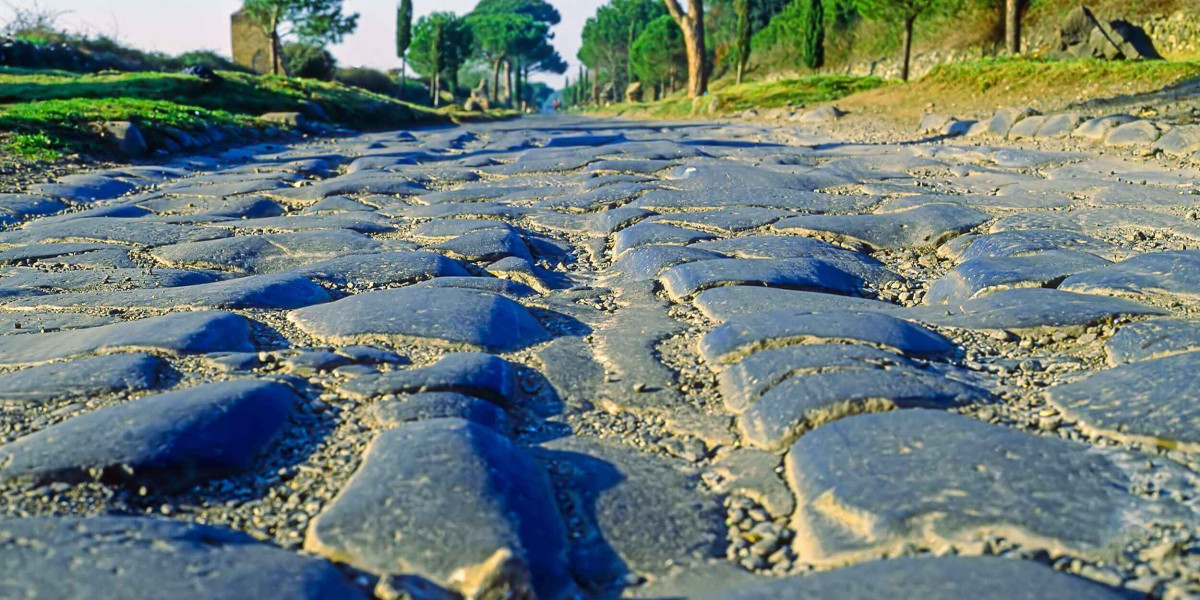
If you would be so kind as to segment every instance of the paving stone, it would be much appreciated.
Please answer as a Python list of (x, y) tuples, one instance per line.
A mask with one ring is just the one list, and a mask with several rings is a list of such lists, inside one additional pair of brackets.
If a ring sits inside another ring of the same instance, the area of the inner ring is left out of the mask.
[(605, 237), (646, 217), (651, 216), (658, 213), (644, 209), (625, 206), (599, 212), (588, 221), (587, 229), (590, 234)]
[(1152, 149), (1158, 150), (1168, 155), (1179, 157), (1186, 156), (1200, 149), (1200, 125), (1180, 125), (1172, 128), (1164, 134), (1152, 145)]
[(689, 229), (672, 225), (642, 221), (617, 232), (613, 236), (613, 255), (618, 258), (624, 253), (635, 248), (651, 245), (685, 245), (698, 241), (715, 239), (715, 235), (694, 229)]
[(690, 247), (713, 251), (738, 258), (785, 259), (815, 258), (861, 278), (880, 289), (892, 282), (904, 281), (902, 277), (890, 270), (877, 260), (862, 253), (851, 251), (820, 240), (798, 236), (761, 235), (732, 238), (694, 243)]
[(174, 269), (108, 269), (51, 271), (49, 272), (34, 268), (13, 268), (0, 271), (4, 274), (0, 281), (0, 298), (28, 297), (68, 290), (85, 289), (103, 290), (118, 289), (168, 289), (210, 283), (218, 280), (218, 274)]
[(8, 264), (17, 263), (80, 253), (120, 247), (108, 244), (69, 242), (57, 243), (35, 244), (15, 247), (0, 251), (0, 263)]
[(1097, 143), (1103, 141), (1108, 135), (1111, 130), (1122, 125), (1136, 121), (1138, 118), (1125, 114), (1115, 114), (1090, 119), (1084, 122), (1072, 133), (1072, 137), (1077, 137), (1089, 140)]
[(1078, 113), (1060, 113), (1047, 117), (1038, 130), (1035, 137), (1040, 139), (1051, 138), (1059, 138), (1066, 137), (1074, 132), (1078, 126), (1087, 120), (1087, 117)]
[(456, 261), (436, 253), (419, 251), (401, 251), (375, 254), (358, 254), (324, 260), (291, 269), (287, 272), (325, 284), (343, 287), (367, 288), (429, 280), (434, 278), (453, 277), (469, 277), (468, 272)]
[(561, 505), (564, 517), (572, 526), (571, 568), (576, 580), (589, 590), (609, 590), (623, 586), (631, 575), (653, 578), (663, 576), (677, 569), (721, 554), (725, 532), (721, 522), (723, 511), (719, 498), (698, 491), (700, 473), (685, 463), (657, 458), (614, 443), (578, 437), (568, 437), (546, 443), (536, 452), (556, 481), (556, 491), (566, 500)]
[(514, 227), (502, 221), (491, 219), (435, 219), (416, 226), (410, 232), (410, 236), (420, 239), (424, 238), (433, 241), (449, 240), (468, 233), (488, 229), (496, 229), (508, 231), (512, 231)]
[(88, 202), (119, 197), (135, 190), (138, 186), (122, 178), (97, 173), (71, 175), (59, 178), (57, 183), (38, 184), (31, 188), (34, 193), (75, 202)]
[(0, 313), (0, 335), (14, 335), (43, 333), (94, 327), (115, 323), (120, 321), (118, 317), (69, 313), (25, 313)]
[(784, 217), (794, 215), (792, 211), (757, 207), (733, 207), (706, 211), (689, 211), (664, 214), (648, 218), (646, 222), (661, 223), (686, 227), (696, 227), (707, 230), (714, 230), (726, 234), (730, 234), (760, 227), (774, 222)]
[(609, 185), (605, 185), (582, 193), (564, 195), (540, 201), (533, 205), (537, 207), (579, 213), (588, 212), (622, 205), (637, 197), (648, 190), (655, 189), (656, 186), (639, 182), (618, 182)]
[(947, 305), (915, 307), (904, 311), (904, 317), (936, 325), (987, 330), (1030, 329), (1042, 327), (1079, 328), (1119, 316), (1148, 315), (1162, 315), (1164, 311), (1130, 301), (1044, 288), (1019, 288), (996, 292), (982, 297)]
[(0, 520), (0, 566), (5, 572), (4, 594), (14, 598), (82, 600), (98, 597), (119, 600), (174, 597), (210, 600), (234, 600), (250, 597), (263, 600), (365, 600), (365, 596), (332, 564), (256, 541), (245, 533), (175, 520), (119, 516), (101, 516), (88, 518), (70, 517), (15, 518)]
[(368, 212), (375, 209), (371, 206), (344, 196), (331, 196), (322, 199), (302, 211), (302, 214), (312, 214), (346, 212)]
[(799, 232), (830, 235), (834, 239), (866, 244), (874, 248), (897, 248), (906, 247), (919, 249), (934, 248), (949, 239), (986, 222), (990, 219), (989, 215), (973, 209), (947, 204), (931, 204), (917, 207), (896, 213), (849, 215), (820, 215), (792, 217), (776, 222), (772, 227), (781, 232)]
[(1142, 254), (1118, 263), (1102, 267), (1066, 278), (1059, 287), (1064, 290), (1084, 293), (1138, 296), (1153, 294), (1170, 294), (1192, 297), (1200, 295), (1200, 251), (1174, 251)]
[(304, 308), (290, 313), (288, 318), (305, 332), (327, 342), (336, 343), (360, 343), (374, 341), (399, 342), (424, 341), (438, 345), (501, 352), (516, 350), (548, 340), (550, 336), (525, 307), (507, 298), (493, 293), (454, 288), (434, 289), (409, 287), (358, 294), (332, 303)]
[(786, 484), (776, 471), (781, 469), (781, 458), (775, 454), (748, 448), (729, 449), (714, 460), (705, 478), (710, 479), (712, 474), (716, 474), (718, 483), (714, 487), (714, 491), (720, 493), (744, 495), (759, 503), (775, 518), (789, 517), (795, 509), (795, 501)]
[(1125, 325), (1105, 343), (1109, 364), (1116, 365), (1200, 350), (1200, 319), (1152, 319)]
[(852, 369), (795, 375), (768, 389), (740, 414), (738, 422), (743, 441), (760, 450), (783, 453), (799, 436), (836, 420), (860, 413), (889, 411), (899, 408), (947, 408), (991, 402), (991, 396), (979, 388), (950, 379), (942, 375), (903, 367), (883, 369), (876, 368)]
[(420, 195), (428, 191), (424, 185), (409, 180), (392, 173), (386, 173), (375, 171), (359, 171), (324, 180), (309, 186), (270, 191), (270, 195), (286, 200), (314, 202), (330, 196), (361, 194), (410, 195)]
[(742, 414), (767, 390), (793, 376), (837, 369), (860, 369), (900, 367), (916, 367), (915, 363), (897, 354), (867, 346), (846, 344), (810, 344), (763, 350), (752, 354), (740, 361), (725, 368), (718, 373), (718, 384), (726, 409), (733, 414)]
[(389, 219), (381, 215), (368, 212), (358, 212), (354, 213), (335, 213), (312, 215), (298, 215), (219, 221), (213, 223), (214, 227), (227, 228), (243, 231), (298, 232), (302, 231), (339, 230), (357, 231), (363, 233), (384, 233), (392, 231), (396, 228)]
[(492, 261), (511, 256), (532, 260), (532, 255), (519, 234), (512, 229), (483, 229), (464, 234), (451, 240), (428, 246), (427, 249), (441, 251), (455, 258), (470, 261)]
[(335, 230), (231, 237), (226, 239), (170, 245), (154, 249), (150, 255), (167, 265), (211, 268), (244, 273), (264, 273), (275, 272), (343, 255), (378, 252), (384, 249), (382, 244), (363, 234), (351, 231)]
[(1101, 600), (1124, 600), (1129, 597), (1125, 592), (1079, 577), (1063, 573), (1033, 562), (993, 557), (954, 557), (922, 558), (900, 557), (799, 577), (778, 579), (752, 586), (741, 586), (717, 593), (694, 596), (708, 600), (781, 600), (799, 598), (838, 598), (842, 600), (865, 600), (883, 598), (898, 600), (1033, 600), (1055, 598), (1071, 598)]
[(1019, 108), (1003, 108), (996, 111), (988, 123), (987, 128), (987, 133), (997, 136), (1006, 136), (1015, 123), (1030, 116), (1037, 115), (1037, 111), (1029, 107), (1021, 107)]
[(816, 213), (857, 211), (866, 209), (876, 201), (866, 196), (843, 194), (826, 194), (799, 189), (779, 188), (746, 185), (741, 187), (704, 188), (700, 185), (696, 191), (653, 190), (630, 203), (629, 207), (657, 211), (711, 209), (735, 207), (759, 207)]
[(1024, 118), (1014, 124), (1007, 133), (1007, 137), (1014, 140), (1035, 137), (1038, 132), (1047, 120), (1047, 116), (1036, 115), (1032, 115)]
[(698, 293), (692, 302), (709, 319), (721, 323), (738, 316), (779, 309), (788, 309), (818, 312), (849, 310), (856, 311), (886, 311), (900, 309), (898, 305), (869, 299), (807, 291), (735, 285), (714, 288)]
[(0, 337), (0, 365), (13, 365), (36, 364), (57, 359), (96, 353), (110, 353), (128, 350), (151, 349), (175, 355), (208, 353), (222, 351), (250, 351), (255, 350), (249, 339), (250, 329), (249, 320), (235, 314), (217, 311), (175, 313), (161, 316), (76, 330)]
[(863, 286), (862, 280), (822, 260), (804, 258), (800, 259), (720, 259), (691, 262), (672, 267), (661, 274), (659, 279), (673, 301), (680, 302), (699, 292), (715, 287), (731, 285), (756, 285), (794, 289), (803, 289), (848, 295), (860, 291)]
[(223, 238), (231, 235), (228, 231), (205, 227), (196, 227), (132, 219), (96, 217), (75, 219), (39, 226), (0, 232), (0, 243), (15, 244), (26, 244), (59, 241), (87, 241), (125, 243), (151, 247), (188, 242)]
[(1028, 287), (1051, 287), (1070, 275), (1102, 267), (1110, 262), (1091, 254), (1064, 250), (1051, 250), (1026, 256), (1008, 257), (982, 257), (963, 262), (933, 283), (928, 289), (923, 303), (933, 305), (965, 301), (1001, 290)]
[(500, 295), (513, 300), (538, 296), (538, 292), (526, 284), (515, 281), (490, 277), (475, 277), (451, 276), (449, 277), (438, 277), (422, 281), (412, 285), (413, 288), (432, 289), (444, 289), (448, 288), (481, 291)]
[(284, 213), (285, 209), (278, 203), (262, 197), (197, 198), (193, 197), (162, 197), (151, 200), (139, 202), (138, 206), (160, 215), (179, 215), (192, 217), (181, 221), (192, 222), (201, 222), (206, 220), (237, 219), (244, 218), (248, 219), (277, 216)]
[(1142, 120), (1137, 120), (1120, 125), (1110, 130), (1104, 141), (1106, 146), (1122, 147), (1140, 145), (1149, 145), (1156, 141), (1162, 134), (1162, 128), (1153, 122)]
[(251, 467), (255, 458), (276, 438), (294, 411), (299, 397), (285, 385), (264, 381), (242, 380), (201, 385), (95, 410), (18, 439), (0, 447), (0, 478), (26, 480), (38, 484), (89, 479), (97, 472), (102, 480), (170, 489), (185, 489), (210, 478), (242, 472)]
[(982, 553), (986, 537), (1002, 530), (1006, 539), (1029, 550), (1042, 549), (1099, 558), (1115, 553), (1121, 539), (1152, 522), (1181, 518), (1191, 511), (1168, 499), (1153, 500), (1133, 494), (1140, 474), (1134, 471), (1135, 457), (1114, 451), (1098, 452), (1090, 446), (1051, 437), (1044, 437), (950, 413), (917, 409), (850, 417), (823, 426), (799, 438), (785, 461), (788, 480), (797, 498), (798, 508), (792, 519), (796, 552), (814, 565), (838, 565), (894, 554), (902, 547), (940, 549), (953, 546), (963, 553)]
[(33, 195), (0, 193), (0, 225), (14, 225), (32, 217), (44, 216), (64, 210), (69, 206), (66, 202), (57, 199)]
[(1028, 212), (1009, 215), (996, 220), (990, 228), (990, 233), (994, 233), (1019, 230), (1063, 230), (1085, 235), (1095, 235), (1117, 229), (1126, 228), (1145, 230), (1168, 229), (1185, 223), (1174, 215), (1153, 211), (1128, 208), (1114, 208), (1112, 209), (1093, 209), (1045, 212)]
[(697, 261), (727, 258), (722, 254), (688, 246), (656, 245), (639, 246), (625, 252), (612, 265), (611, 269), (633, 280), (648, 280), (657, 278), (664, 270), (677, 265)]
[(939, 334), (920, 325), (878, 312), (834, 311), (814, 313), (801, 310), (779, 309), (732, 318), (704, 336), (700, 343), (700, 353), (709, 364), (734, 363), (757, 351), (794, 345), (847, 341), (884, 348), (914, 356), (942, 356), (954, 353), (957, 349), (952, 341)]
[(33, 367), (0, 375), (0, 401), (31, 402), (42, 403), (84, 397), (90, 397), (124, 391), (139, 391), (157, 388), (160, 383), (160, 376), (167, 368), (167, 363), (148, 354), (129, 354), (91, 357)]
[(409, 422), (449, 418), (462, 419), (487, 427), (505, 435), (511, 430), (507, 416), (501, 408), (487, 401), (457, 392), (426, 392), (411, 395), (401, 400), (391, 400), (372, 404), (370, 411), (373, 418), (377, 423), (385, 427), (397, 427)]
[(1195, 451), (1200, 448), (1200, 437), (1197, 433), (1200, 416), (1195, 400), (1200, 394), (1200, 382), (1194, 375), (1200, 367), (1200, 353), (1185, 352), (1177, 355), (1149, 359), (1099, 372), (1081, 381), (1053, 387), (1048, 390), (1047, 397), (1062, 413), (1065, 418), (1078, 422), (1084, 431), (1123, 441), (1134, 441), (1171, 450)]
[(339, 387), (339, 391), (359, 399), (368, 399), (388, 394), (438, 392), (455, 392), (486, 399), (504, 405), (515, 402), (517, 390), (517, 374), (512, 364), (500, 358), (486, 354), (465, 352), (450, 354), (432, 365), (426, 367), (389, 371), (374, 375), (364, 375), (348, 381)]
[(239, 278), (211, 283), (162, 288), (147, 288), (123, 291), (60, 294), (22, 299), (10, 303), (4, 308), (24, 310), (99, 308), (216, 309), (294, 309), (332, 301), (332, 297), (322, 288), (306, 278), (294, 274), (276, 273)]
[(1111, 244), (1076, 232), (1057, 230), (1016, 230), (978, 236), (972, 239), (957, 257), (961, 262), (982, 258), (991, 258), (1024, 256), (1048, 250), (1070, 250), (1089, 253), (1103, 257), (1111, 257), (1115, 250)]
[(306, 549), (376, 574), (407, 573), (422, 576), (471, 598), (490, 598), (506, 589), (515, 597), (536, 597), (552, 600), (569, 596), (574, 588), (566, 563), (566, 537), (548, 481), (538, 464), (526, 452), (488, 428), (462, 419), (437, 419), (406, 424), (381, 434), (371, 445), (360, 468), (339, 495), (311, 522), (305, 544)]

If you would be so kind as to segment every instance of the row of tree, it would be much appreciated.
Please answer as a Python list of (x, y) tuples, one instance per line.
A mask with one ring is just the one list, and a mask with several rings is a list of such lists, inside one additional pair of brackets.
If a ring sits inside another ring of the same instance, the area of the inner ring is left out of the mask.
[[(401, 61), (401, 90), (405, 89), (409, 65), (428, 80), (433, 104), (438, 105), (445, 90), (454, 98), (460, 95), (459, 76), (464, 68), (474, 63), (486, 64), (490, 72), (487, 87), (491, 102), (505, 102), (515, 106), (522, 105), (530, 74), (537, 72), (564, 74), (568, 65), (550, 43), (554, 36), (549, 30), (561, 20), (559, 12), (545, 0), (481, 0), (469, 14), (462, 16), (449, 12), (435, 12), (414, 21), (412, 0), (400, 0), (396, 12), (396, 52)], [(244, 10), (272, 40), (270, 60), (277, 74), (284, 63), (280, 54), (286, 46), (292, 53), (329, 57), (323, 46), (337, 43), (356, 29), (359, 15), (344, 13), (343, 0), (244, 0)]]
[[(826, 35), (826, 3), (834, 4), (833, 22), (843, 23), (849, 15), (895, 24), (902, 32), (901, 78), (908, 80), (915, 24), (920, 17), (935, 13), (950, 14), (962, 8), (964, 0), (611, 0), (589, 18), (583, 31), (583, 43), (578, 57), (587, 70), (582, 69), (573, 83), (569, 78), (564, 95), (569, 104), (598, 103), (604, 98), (614, 99), (633, 82), (640, 82), (655, 97), (674, 90), (685, 72), (687, 95), (693, 98), (705, 95), (716, 62), (731, 69), (738, 83), (742, 82), (751, 55), (752, 39), (760, 35), (796, 46), (790, 54), (811, 70), (824, 66)], [(1011, 53), (1020, 53), (1020, 25), (1029, 0), (1003, 0), (1006, 9), (1005, 28), (1007, 49)], [(716, 35), (715, 44), (706, 40)]]

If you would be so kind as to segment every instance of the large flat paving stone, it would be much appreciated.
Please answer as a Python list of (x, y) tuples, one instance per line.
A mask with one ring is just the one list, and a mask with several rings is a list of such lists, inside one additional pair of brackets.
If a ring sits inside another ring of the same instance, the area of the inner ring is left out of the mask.
[(708, 600), (783, 600), (829, 598), (844, 600), (876, 600), (882, 598), (897, 600), (1046, 600), (1054, 599), (1129, 600), (1129, 595), (1122, 591), (1032, 562), (992, 557), (964, 557), (910, 558), (906, 557), (877, 561), (820, 573), (771, 581), (698, 597)]
[(711, 365), (737, 362), (757, 351), (787, 346), (836, 342), (843, 341), (878, 347), (913, 356), (942, 356), (954, 353), (957, 347), (951, 340), (920, 325), (878, 312), (837, 311), (820, 312), (780, 309), (741, 316), (731, 319), (704, 336), (699, 345), (701, 355)]
[(291, 269), (287, 271), (321, 283), (343, 287), (368, 288), (429, 280), (444, 277), (468, 277), (469, 273), (458, 262), (436, 253), (420, 251), (398, 251), (375, 254), (357, 254), (324, 260)]
[(788, 480), (799, 503), (793, 518), (796, 552), (815, 565), (840, 565), (895, 554), (903, 547), (942, 549), (954, 546), (967, 555), (982, 552), (987, 536), (1001, 532), (1007, 540), (1027, 548), (1101, 558), (1116, 552), (1121, 539), (1152, 522), (1186, 518), (1191, 511), (1171, 500), (1154, 500), (1134, 495), (1134, 475), (1128, 468), (1134, 457), (1112, 452), (1099, 452), (1088, 445), (1027, 433), (946, 412), (917, 409), (850, 417), (823, 426), (798, 439), (784, 462)]
[(1048, 229), (1046, 230), (1019, 230), (988, 234), (974, 238), (957, 258), (963, 262), (979, 258), (992, 258), (1022, 256), (1049, 250), (1070, 250), (1089, 253), (1103, 257), (1109, 257), (1115, 250), (1111, 244), (1076, 232)]
[(85, 241), (122, 243), (150, 247), (231, 237), (230, 231), (208, 227), (198, 227), (156, 222), (139, 219), (88, 217), (26, 227), (22, 229), (0, 232), (0, 244), (24, 244), (60, 241)]
[(1081, 381), (1053, 387), (1047, 391), (1047, 398), (1069, 419), (1078, 421), (1083, 430), (1119, 440), (1136, 441), (1168, 449), (1177, 449), (1193, 452), (1200, 448), (1200, 380), (1196, 376), (1200, 363), (1200, 352), (1186, 353), (1122, 365), (1095, 374)]
[(752, 405), (764, 392), (791, 377), (808, 373), (853, 368), (861, 369), (915, 366), (911, 361), (897, 354), (867, 346), (846, 344), (816, 344), (784, 347), (759, 351), (732, 365), (725, 368), (718, 373), (718, 382), (725, 406), (731, 413), (740, 414)]
[(949, 239), (987, 222), (992, 217), (980, 211), (951, 204), (929, 204), (893, 213), (849, 215), (818, 215), (791, 217), (776, 222), (773, 227), (780, 232), (799, 232), (817, 235), (826, 235), (836, 240), (865, 244), (874, 248), (934, 248)]
[(854, 311), (891, 311), (902, 307), (871, 299), (814, 292), (754, 286), (735, 285), (709, 289), (697, 294), (693, 301), (705, 316), (719, 323), (738, 316), (779, 309), (788, 309), (818, 312), (849, 310)]
[(331, 303), (300, 309), (289, 313), (288, 318), (305, 332), (327, 342), (350, 344), (374, 341), (399, 342), (422, 341), (446, 346), (502, 352), (516, 350), (548, 340), (550, 335), (523, 305), (494, 293), (454, 288), (431, 289), (409, 287), (357, 294)]
[(704, 260), (728, 258), (722, 254), (689, 246), (657, 245), (639, 246), (627, 251), (612, 263), (612, 269), (631, 281), (656, 279), (663, 271), (676, 265)]
[(199, 600), (238, 600), (248, 598), (267, 600), (365, 600), (365, 596), (332, 564), (256, 541), (246, 534), (225, 529), (173, 520), (136, 517), (101, 516), (88, 518), (68, 517), (39, 517), (0, 520), (0, 567), (5, 574), (0, 590), (8, 598), (79, 600), (98, 598), (129, 600), (152, 598), (191, 598)]
[(1033, 287), (1049, 287), (1074, 274), (1103, 267), (1110, 264), (1107, 260), (1088, 253), (1063, 250), (1051, 250), (1026, 256), (987, 258), (978, 258), (961, 263), (932, 284), (929, 288), (924, 299), (924, 304), (944, 304), (968, 300), (1005, 289)]
[(153, 258), (167, 265), (208, 268), (245, 273), (265, 273), (279, 271), (344, 255), (381, 251), (385, 248), (376, 240), (357, 232), (342, 230), (242, 236), (216, 240), (175, 244), (154, 249), (150, 253)]
[(996, 292), (982, 297), (946, 305), (915, 307), (901, 311), (904, 317), (936, 325), (974, 329), (994, 330), (1007, 329), (1032, 329), (1042, 327), (1082, 327), (1119, 316), (1148, 315), (1163, 315), (1165, 311), (1119, 298), (1104, 297), (1045, 288), (1020, 288)]
[(902, 281), (903, 277), (890, 270), (877, 260), (865, 254), (844, 249), (824, 241), (795, 235), (764, 235), (741, 237), (695, 243), (689, 247), (718, 252), (734, 258), (775, 259), (790, 259), (815, 258), (833, 265), (866, 281), (879, 288), (895, 281)]
[(457, 392), (423, 392), (410, 395), (401, 399), (379, 402), (371, 405), (371, 415), (376, 422), (385, 427), (396, 427), (411, 422), (435, 419), (455, 418), (470, 421), (484, 426), (506, 435), (510, 428), (507, 416), (503, 409), (488, 401)]
[(89, 328), (0, 338), (0, 364), (7, 365), (35, 364), (56, 359), (98, 353), (111, 353), (125, 351), (152, 350), (176, 355), (218, 352), (246, 352), (255, 350), (250, 339), (250, 321), (239, 315), (218, 311), (173, 313), (173, 314)]
[(1064, 290), (1084, 293), (1135, 296), (1150, 294), (1171, 294), (1191, 297), (1200, 296), (1200, 252), (1190, 250), (1142, 254), (1113, 265), (1102, 267), (1066, 278), (1059, 287)]
[(741, 413), (738, 422), (743, 441), (758, 449), (782, 453), (801, 435), (841, 418), (861, 413), (889, 411), (899, 408), (948, 408), (991, 401), (991, 396), (979, 388), (950, 379), (943, 375), (909, 368), (878, 368), (852, 369), (796, 375), (770, 388)]
[(720, 259), (689, 262), (672, 267), (661, 274), (658, 278), (673, 301), (681, 302), (704, 290), (716, 287), (732, 285), (755, 285), (793, 289), (799, 289), (849, 295), (862, 290), (863, 280), (821, 260), (809, 258), (792, 259)]
[(0, 478), (26, 480), (38, 484), (60, 481), (86, 480), (98, 472), (100, 478), (135, 485), (151, 485), (167, 489), (183, 489), (212, 477), (241, 472), (249, 468), (258, 454), (268, 446), (282, 430), (299, 402), (298, 396), (283, 384), (265, 381), (237, 380), (192, 387), (100, 409), (67, 420), (0, 447)]
[(110, 308), (199, 309), (294, 309), (331, 301), (329, 293), (308, 279), (294, 274), (272, 273), (203, 284), (155, 289), (151, 288), (105, 292), (60, 294), (21, 299), (6, 305), (5, 309), (35, 310), (48, 309)]
[(613, 254), (617, 257), (634, 248), (651, 245), (686, 245), (694, 242), (715, 239), (715, 235), (706, 232), (664, 223), (657, 223), (642, 221), (615, 233), (613, 239)]
[(526, 452), (489, 428), (460, 419), (436, 419), (406, 424), (381, 434), (371, 445), (359, 470), (327, 508), (311, 522), (304, 545), (308, 550), (370, 572), (417, 574), (461, 593), (468, 598), (487, 598), (507, 588), (514, 597), (561, 598), (569, 595), (574, 587), (567, 569), (566, 536), (549, 483), (539, 464)]
[(26, 297), (71, 290), (86, 289), (97, 291), (116, 289), (147, 288), (168, 288), (208, 283), (219, 280), (219, 274), (178, 269), (161, 269), (155, 271), (135, 268), (107, 269), (77, 269), (47, 272), (35, 268), (16, 267), (0, 270), (0, 298)]
[(512, 256), (532, 261), (530, 250), (517, 232), (511, 228), (503, 229), (488, 228), (469, 232), (450, 240), (429, 246), (426, 249), (441, 251), (455, 258), (470, 261), (492, 261)]
[(1116, 365), (1200, 350), (1200, 319), (1153, 319), (1125, 325), (1115, 334), (1106, 341), (1105, 346), (1109, 364)]
[(339, 388), (341, 392), (360, 399), (372, 398), (389, 394), (437, 392), (455, 392), (483, 398), (505, 405), (514, 400), (517, 389), (517, 373), (512, 363), (493, 355), (469, 352), (451, 353), (430, 366), (360, 376), (346, 382)]
[(990, 227), (990, 233), (1025, 230), (1061, 230), (1086, 235), (1093, 235), (1125, 229), (1148, 231), (1171, 228), (1188, 224), (1185, 220), (1172, 214), (1135, 208), (1099, 208), (1061, 211), (1016, 213), (999, 218)]
[(554, 476), (565, 518), (572, 526), (571, 567), (577, 581), (586, 588), (597, 592), (622, 587), (633, 574), (652, 580), (720, 555), (724, 532), (721, 522), (722, 510), (719, 497), (705, 494), (698, 489), (700, 473), (688, 464), (649, 455), (619, 444), (575, 436), (547, 442), (536, 453)]
[(32, 367), (0, 375), (0, 401), (35, 402), (45, 402), (95, 396), (123, 391), (141, 391), (158, 387), (161, 375), (168, 368), (164, 360), (145, 354), (135, 353), (84, 358)]

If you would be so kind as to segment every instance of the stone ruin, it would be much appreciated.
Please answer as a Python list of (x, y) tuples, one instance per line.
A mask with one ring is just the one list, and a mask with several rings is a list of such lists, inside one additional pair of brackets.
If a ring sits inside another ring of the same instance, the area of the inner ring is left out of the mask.
[(231, 14), (232, 57), (235, 63), (261, 74), (276, 72), (271, 68), (270, 49), (272, 43), (276, 44), (276, 61), (279, 73), (287, 74), (282, 62), (282, 50), (279, 46), (278, 40), (274, 40), (266, 34), (262, 30), (243, 9)]
[(1100, 21), (1088, 7), (1080, 6), (1070, 12), (1064, 20), (1059, 32), (1058, 48), (1051, 55), (1061, 59), (1082, 58), (1094, 58), (1112, 60), (1162, 59), (1161, 55), (1157, 52), (1149, 35), (1140, 27), (1122, 19), (1116, 19), (1105, 22)]

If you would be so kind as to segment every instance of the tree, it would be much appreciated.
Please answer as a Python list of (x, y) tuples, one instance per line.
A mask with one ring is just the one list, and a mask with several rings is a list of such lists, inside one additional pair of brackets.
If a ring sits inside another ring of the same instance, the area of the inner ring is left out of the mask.
[(457, 72), (472, 51), (471, 30), (463, 19), (450, 12), (436, 12), (418, 19), (414, 26), (412, 43), (409, 53), (409, 61), (415, 70), (429, 78), (434, 107), (439, 105), (443, 79), (448, 80), (451, 95), (457, 94)]
[[(630, 66), (630, 52), (633, 43), (649, 22), (666, 14), (663, 5), (656, 0), (613, 0), (608, 4), (600, 7), (594, 16), (588, 19), (583, 30), (581, 48), (578, 55), (580, 61), (592, 70), (594, 80), (607, 79), (617, 89), (628, 82), (633, 71)], [(598, 88), (592, 96), (598, 97)]]
[(514, 102), (519, 105), (525, 85), (520, 82), (532, 69), (561, 74), (565, 72), (566, 64), (551, 45), (550, 27), (562, 21), (559, 12), (545, 0), (481, 0), (468, 17), (476, 41), (477, 51), (492, 67), (491, 87), (493, 100), (498, 101), (501, 70), (505, 73), (505, 84)]
[(280, 57), (279, 52), (283, 40), (293, 35), (306, 44), (321, 45), (338, 42), (356, 29), (358, 14), (343, 14), (342, 0), (244, 0), (243, 9), (271, 40), (269, 57), (273, 74), (279, 74)]
[(323, 46), (298, 42), (290, 42), (282, 46), (283, 65), (289, 74), (294, 77), (306, 78), (327, 81), (333, 80), (337, 69), (336, 61), (329, 51)]
[(797, 0), (805, 3), (802, 15), (803, 29), (802, 48), (804, 64), (810, 69), (817, 69), (824, 65), (824, 9), (823, 0)]
[(1006, 45), (1008, 53), (1015, 55), (1021, 53), (1021, 24), (1025, 11), (1029, 4), (1029, 0), (1005, 0), (1005, 29)]
[(412, 0), (400, 0), (397, 10), (396, 45), (397, 56), (401, 59), (401, 96), (403, 96), (406, 83), (407, 53), (412, 41), (412, 23), (413, 13)]
[(909, 79), (912, 48), (913, 29), (916, 19), (923, 14), (934, 12), (951, 12), (957, 8), (960, 0), (855, 0), (859, 11), (867, 19), (883, 20), (901, 23), (903, 28), (903, 52), (901, 78), (905, 81)]
[(633, 68), (639, 80), (664, 92), (677, 73), (687, 68), (687, 60), (682, 31), (672, 17), (665, 15), (648, 24), (645, 30), (634, 43), (632, 53)]
[(751, 50), (751, 29), (750, 0), (734, 0), (734, 8), (737, 15), (736, 48), (735, 56), (736, 66), (736, 83), (740, 85), (743, 81), (744, 71), (748, 63)]
[(688, 9), (685, 13), (678, 0), (663, 0), (669, 13), (675, 20), (682, 32), (687, 55), (688, 69), (688, 96), (693, 99), (704, 95), (707, 91), (707, 78), (703, 0), (688, 0)]

